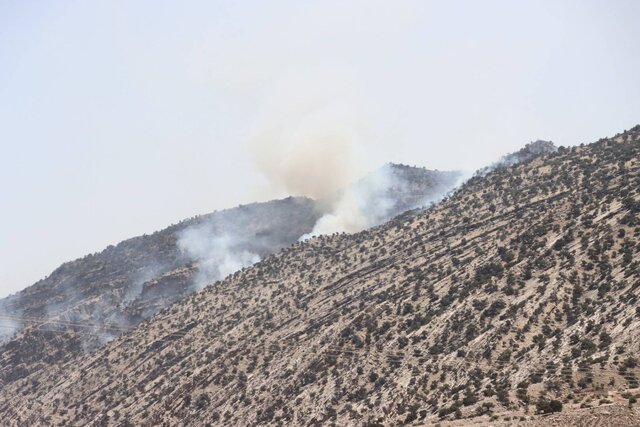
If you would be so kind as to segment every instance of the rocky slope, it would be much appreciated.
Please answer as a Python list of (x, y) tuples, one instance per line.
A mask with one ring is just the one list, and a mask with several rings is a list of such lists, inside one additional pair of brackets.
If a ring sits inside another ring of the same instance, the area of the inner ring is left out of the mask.
[[(165, 307), (196, 290), (291, 244), (310, 231), (323, 213), (324, 204), (305, 198), (291, 198), (247, 205), (189, 219), (152, 234), (132, 238), (95, 254), (64, 264), (46, 278), (17, 294), (0, 301), (0, 333), (19, 332), (0, 347), (0, 384), (5, 384), (41, 369), (48, 369), (51, 365), (67, 360), (75, 354), (92, 350), (114, 338)], [(452, 188), (459, 174), (454, 172), (442, 172), (391, 164), (387, 168), (394, 178), (382, 190), (394, 203), (384, 212), (385, 220)]]
[(353, 235), (322, 236), (293, 246), (177, 302), (90, 355), (79, 355), (53, 369), (24, 373), (0, 389), (0, 410), (4, 425), (374, 425), (423, 424), (458, 418), (466, 425), (476, 421), (526, 419), (555, 399), (567, 410), (629, 400), (638, 392), (640, 341), (640, 154), (640, 126), (629, 132), (585, 146), (574, 147), (472, 178), (452, 196), (422, 212), (401, 216), (379, 227)]
[(114, 333), (157, 311), (197, 288), (191, 278), (196, 270), (196, 260), (189, 252), (181, 250), (180, 241), (185, 232), (195, 229), (204, 241), (225, 234), (233, 234), (245, 249), (260, 256), (265, 256), (296, 241), (300, 235), (309, 231), (319, 216), (314, 201), (304, 198), (288, 198), (269, 202), (252, 204), (189, 219), (152, 234), (136, 237), (107, 248), (103, 251), (62, 265), (46, 278), (18, 293), (1, 300), (0, 305), (4, 310), (0, 316), (25, 319), (24, 326), (45, 319), (53, 320), (58, 319), (74, 323), (87, 322), (107, 325), (101, 330), (108, 338), (112, 324)]

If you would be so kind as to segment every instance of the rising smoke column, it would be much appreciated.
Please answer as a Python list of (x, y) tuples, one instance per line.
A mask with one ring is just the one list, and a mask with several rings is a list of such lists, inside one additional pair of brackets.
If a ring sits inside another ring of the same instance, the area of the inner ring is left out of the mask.
[(328, 106), (322, 109), (311, 111), (287, 125), (278, 126), (274, 123), (261, 131), (258, 143), (254, 144), (254, 163), (258, 169), (268, 180), (273, 189), (294, 196), (307, 196), (317, 200), (327, 198), (356, 179), (361, 169), (357, 153), (360, 142), (358, 132), (347, 123), (342, 111), (336, 108)]
[(265, 94), (261, 108), (261, 114), (253, 121), (248, 137), (253, 162), (256, 168), (266, 179), (272, 195), (306, 196), (318, 200), (326, 199), (355, 181), (363, 175), (367, 161), (365, 146), (370, 146), (373, 139), (363, 113), (360, 97), (356, 95), (355, 84), (352, 77), (343, 71), (331, 70), (317, 70), (300, 75), (283, 77)]
[[(256, 118), (247, 137), (256, 169), (266, 178), (272, 196), (306, 196), (315, 200), (320, 211), (319, 218), (310, 232), (306, 229), (294, 238), (305, 239), (312, 236), (337, 232), (356, 232), (384, 222), (399, 212), (395, 195), (404, 192), (406, 182), (395, 174), (390, 165), (375, 169), (370, 153), (375, 145), (353, 87), (344, 84), (343, 76), (330, 73), (287, 79), (275, 86), (265, 98), (260, 116)], [(243, 228), (229, 220), (227, 225), (218, 227), (206, 224), (185, 230), (179, 237), (178, 245), (189, 258), (197, 261), (199, 272), (195, 282), (200, 287), (259, 261), (261, 256), (250, 246), (257, 237), (243, 234)], [(359, 180), (367, 170), (374, 172)]]
[[(361, 103), (352, 88), (340, 84), (341, 78), (329, 74), (317, 78), (288, 81), (286, 87), (279, 87), (265, 103), (263, 116), (256, 120), (249, 138), (255, 166), (267, 180), (271, 190), (280, 195), (308, 196), (317, 201), (323, 213), (311, 232), (301, 236), (301, 240), (313, 236), (338, 232), (354, 233), (379, 224), (402, 212), (397, 210), (397, 193), (405, 193), (407, 182), (396, 174), (390, 164), (380, 167), (373, 161), (376, 144), (362, 113)], [(426, 205), (440, 198), (453, 187), (450, 183), (428, 195), (419, 204), (404, 207), (408, 209)], [(363, 178), (365, 171), (372, 171)]]
[(263, 109), (264, 113), (256, 122), (250, 136), (254, 164), (266, 179), (271, 190), (278, 194), (309, 197), (317, 201), (321, 211), (325, 214), (315, 227), (313, 232), (304, 236), (329, 233), (336, 231), (358, 231), (370, 225), (376, 212), (384, 209), (385, 202), (383, 198), (378, 198), (380, 205), (364, 209), (373, 194), (381, 195), (389, 177), (384, 170), (367, 182), (356, 182), (368, 170), (373, 169), (369, 152), (373, 138), (363, 117), (360, 98), (355, 95), (354, 84), (344, 84), (351, 80), (340, 73), (327, 72), (291, 79), (278, 86), (266, 101)]

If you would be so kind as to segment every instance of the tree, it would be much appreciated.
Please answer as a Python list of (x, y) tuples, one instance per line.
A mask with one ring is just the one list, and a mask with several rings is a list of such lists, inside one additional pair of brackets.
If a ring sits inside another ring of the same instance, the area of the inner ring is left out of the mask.
[(536, 404), (536, 408), (539, 413), (548, 414), (562, 411), (563, 406), (561, 402), (557, 400), (548, 400), (540, 398)]

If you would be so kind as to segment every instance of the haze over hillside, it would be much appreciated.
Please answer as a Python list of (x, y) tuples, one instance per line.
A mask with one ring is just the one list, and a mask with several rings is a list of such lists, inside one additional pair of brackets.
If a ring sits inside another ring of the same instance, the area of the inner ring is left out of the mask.
[[(181, 298), (258, 261), (263, 258), (310, 235), (359, 230), (379, 223), (407, 210), (426, 205), (440, 198), (457, 184), (461, 176), (460, 172), (442, 172), (401, 165), (387, 165), (325, 200), (315, 201), (308, 198), (295, 197), (263, 203), (256, 203), (192, 218), (150, 235), (140, 236), (63, 265), (46, 278), (16, 294), (0, 300), (0, 338), (8, 339), (18, 332), (22, 333), (4, 347), (0, 372), (0, 381), (6, 382), (66, 358), (71, 354), (89, 351), (105, 343)], [(61, 337), (54, 333), (61, 324), (63, 332), (68, 327), (77, 331)], [(27, 370), (22, 363), (26, 361), (32, 364)], [(45, 330), (54, 334), (40, 335)]]
[[(636, 289), (640, 286), (640, 125), (627, 132), (589, 145), (566, 148), (473, 176), (457, 192), (423, 211), (415, 211), (359, 233), (321, 236), (296, 243), (179, 301), (89, 355), (64, 349), (48, 370), (26, 357), (42, 332), (33, 329), (2, 347), (0, 410), (6, 425), (199, 425), (375, 425), (420, 424), (458, 419), (463, 424), (482, 420), (507, 421), (516, 416), (524, 426), (536, 411), (546, 411), (555, 400), (563, 405), (563, 418), (553, 418), (568, 425), (581, 419), (577, 409), (612, 402), (625, 404), (638, 390), (640, 342), (640, 307)], [(608, 413), (612, 425), (638, 425), (639, 412), (620, 406)], [(75, 336), (74, 327), (68, 327), (65, 334)]]
[[(92, 337), (82, 339), (82, 349), (88, 350), (107, 341), (180, 298), (212, 282), (253, 264), (268, 255), (299, 240), (318, 235), (340, 232), (356, 232), (379, 224), (406, 210), (426, 206), (437, 201), (466, 179), (463, 172), (442, 172), (396, 164), (387, 164), (326, 198), (316, 201), (306, 198), (297, 198), (247, 205), (186, 220), (161, 231), (122, 242), (103, 251), (63, 265), (46, 278), (19, 293), (0, 300), (0, 342), (29, 324), (59, 319), (76, 325), (88, 321)], [(555, 150), (553, 143), (538, 141), (507, 155), (485, 170), (512, 165)]]

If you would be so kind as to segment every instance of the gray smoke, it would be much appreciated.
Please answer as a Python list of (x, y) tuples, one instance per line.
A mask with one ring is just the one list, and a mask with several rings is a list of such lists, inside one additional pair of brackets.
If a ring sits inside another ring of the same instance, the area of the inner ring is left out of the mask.
[[(75, 331), (85, 352), (91, 352), (97, 347), (105, 344), (111, 341), (133, 325), (124, 313), (122, 309), (135, 300), (141, 294), (144, 282), (163, 272), (163, 267), (155, 263), (131, 272), (125, 285), (116, 292), (104, 294), (102, 298), (96, 298), (84, 287), (82, 282), (73, 277), (69, 277), (61, 280), (57, 287), (59, 292), (56, 298), (49, 301), (44, 308), (44, 315), (39, 323), (45, 328), (62, 331), (67, 329)], [(77, 300), (77, 304), (69, 303), (72, 296)], [(122, 297), (117, 296), (121, 292)]]
[(193, 280), (196, 288), (200, 289), (207, 284), (221, 279), (241, 269), (252, 265), (260, 261), (260, 255), (247, 249), (247, 241), (234, 233), (230, 230), (225, 232), (216, 232), (213, 224), (206, 223), (185, 230), (179, 235), (178, 246), (188, 257), (197, 262), (198, 266), (198, 272)]
[(275, 85), (263, 100), (262, 113), (253, 123), (249, 136), (252, 159), (256, 168), (267, 179), (270, 192), (280, 195), (305, 196), (318, 200), (330, 197), (362, 176), (364, 171), (364, 144), (370, 145), (371, 138), (366, 121), (362, 119), (362, 108), (352, 86), (344, 83), (349, 80), (342, 72), (322, 70), (315, 73), (290, 77)]
[(288, 198), (262, 203), (256, 203), (214, 213), (201, 218), (194, 224), (178, 233), (178, 246), (186, 258), (195, 262), (197, 269), (193, 282), (194, 287), (198, 289), (223, 278), (243, 268), (259, 262), (261, 258), (293, 243), (303, 234), (309, 232), (318, 217), (316, 205), (310, 198)]
[(387, 189), (394, 185), (394, 178), (389, 169), (384, 167), (356, 182), (357, 178), (362, 176), (364, 161), (362, 142), (365, 131), (352, 112), (340, 105), (321, 96), (307, 96), (307, 97), (290, 99), (291, 108), (279, 108), (254, 130), (252, 141), (255, 163), (258, 169), (267, 179), (272, 190), (310, 197), (319, 202), (326, 214), (319, 219), (310, 233), (306, 233), (299, 239), (305, 239), (311, 236), (336, 232), (355, 232), (379, 223), (393, 204), (386, 193)]
[(18, 331), (23, 327), (22, 323), (20, 320), (21, 316), (21, 312), (16, 310), (12, 302), (16, 302), (15, 297), (11, 300), (0, 300), (0, 343), (1, 343), (9, 339)]

